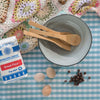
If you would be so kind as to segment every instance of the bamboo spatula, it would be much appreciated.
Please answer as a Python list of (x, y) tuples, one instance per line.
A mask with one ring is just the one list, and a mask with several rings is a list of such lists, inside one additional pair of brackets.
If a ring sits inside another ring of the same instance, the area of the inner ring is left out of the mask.
[(71, 46), (65, 42), (58, 39), (52, 38), (44, 37), (35, 33), (29, 32), (24, 30), (24, 34), (30, 36), (41, 39), (49, 41), (53, 43), (66, 50), (70, 51), (71, 50)]
[(34, 27), (41, 29), (45, 31), (54, 33), (63, 35), (68, 34), (70, 34), (70, 32), (58, 32), (51, 29), (45, 26), (39, 24), (32, 21), (29, 21), (28, 24), (32, 26), (36, 26)]
[(76, 46), (80, 44), (81, 39), (79, 35), (75, 34), (62, 35), (60, 34), (55, 34), (51, 32), (47, 32), (43, 31), (30, 28), (29, 31), (35, 33), (42, 35), (47, 36), (54, 38), (59, 39), (66, 42), (67, 43), (73, 46)]

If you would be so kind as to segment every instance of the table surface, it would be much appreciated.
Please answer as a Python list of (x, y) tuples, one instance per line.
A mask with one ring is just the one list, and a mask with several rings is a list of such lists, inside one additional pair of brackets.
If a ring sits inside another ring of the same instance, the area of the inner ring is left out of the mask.
[[(23, 55), (24, 61), (28, 71), (28, 77), (21, 80), (16, 81), (18, 82), (8, 84), (6, 85), (3, 84), (1, 78), (0, 81), (0, 100), (62, 100), (100, 100), (100, 17), (97, 16), (96, 13), (92, 13), (90, 12), (83, 16), (82, 19), (87, 23), (90, 28), (92, 32), (93, 40), (92, 46), (89, 53), (83, 61), (76, 65), (68, 67), (60, 67), (49, 62), (44, 58), (40, 51), (38, 47), (28, 53)], [(85, 82), (81, 83), (78, 87), (73, 86), (67, 83), (64, 83), (64, 80), (67, 79), (76, 72), (77, 69), (81, 69), (82, 72), (86, 71), (87, 73), (87, 75), (85, 77)], [(35, 74), (41, 72), (45, 74), (46, 75), (46, 68), (48, 67), (53, 67), (56, 71), (57, 74), (55, 78), (51, 80), (46, 76), (45, 80), (45, 81), (39, 83), (35, 81), (33, 77), (34, 77)], [(45, 85), (47, 84), (51, 85), (52, 89), (52, 91), (51, 95), (47, 97), (43, 97), (42, 92), (41, 92), (44, 85)], [(69, 70), (71, 70), (71, 74), (67, 74), (68, 69)], [(88, 75), (89, 76), (91, 76), (91, 80), (87, 80)]]

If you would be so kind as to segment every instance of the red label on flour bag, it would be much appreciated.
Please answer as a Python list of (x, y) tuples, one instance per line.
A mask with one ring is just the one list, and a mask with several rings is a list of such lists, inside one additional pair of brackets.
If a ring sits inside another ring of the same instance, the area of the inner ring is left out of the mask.
[(2, 71), (7, 70), (12, 68), (17, 67), (21, 65), (22, 65), (22, 60), (20, 59), (21, 60), (14, 61), (6, 64), (0, 65)]

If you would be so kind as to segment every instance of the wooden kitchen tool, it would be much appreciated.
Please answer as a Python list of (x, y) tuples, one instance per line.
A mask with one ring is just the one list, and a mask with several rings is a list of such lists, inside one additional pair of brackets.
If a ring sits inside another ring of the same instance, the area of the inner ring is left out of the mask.
[(28, 24), (32, 26), (36, 26), (34, 27), (41, 29), (45, 31), (54, 33), (63, 35), (68, 34), (70, 34), (70, 32), (58, 32), (51, 29), (45, 26), (39, 24), (32, 21), (29, 21)]
[(24, 29), (24, 34), (30, 36), (41, 39), (49, 41), (53, 43), (66, 50), (70, 51), (71, 50), (71, 46), (67, 43), (58, 39), (46, 37), (39, 35), (35, 33), (26, 31)]
[(42, 35), (47, 36), (54, 38), (59, 39), (66, 42), (71, 45), (74, 46), (76, 46), (80, 44), (81, 39), (79, 35), (75, 34), (66, 34), (68, 35), (55, 34), (51, 32), (47, 32), (43, 31), (30, 28), (29, 31), (35, 33)]

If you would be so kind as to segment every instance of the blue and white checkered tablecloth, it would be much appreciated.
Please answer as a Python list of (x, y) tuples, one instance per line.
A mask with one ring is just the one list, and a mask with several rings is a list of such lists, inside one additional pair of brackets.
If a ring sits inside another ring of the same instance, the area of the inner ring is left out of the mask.
[[(76, 65), (69, 67), (58, 67), (58, 66), (51, 63), (46, 60), (41, 53), (38, 47), (36, 48), (32, 51), (28, 53), (23, 55), (24, 61), (28, 71), (28, 77), (21, 80), (18, 80), (17, 82), (5, 85), (3, 84), (1, 78), (0, 81), (0, 100), (100, 100), (100, 17), (97, 16), (96, 13), (87, 13), (86, 15), (81, 18), (87, 23), (91, 30), (92, 31), (93, 41), (92, 47), (89, 53), (85, 59), (80, 63)], [(78, 87), (72, 86), (67, 83), (64, 83), (64, 80), (69, 78), (70, 76), (70, 75), (74, 74), (77, 69), (81, 69), (82, 72), (86, 71), (87, 73), (86, 77), (85, 82), (81, 83)], [(33, 77), (36, 73), (41, 72), (45, 74), (46, 75), (46, 68), (48, 67), (52, 67), (56, 70), (57, 74), (55, 78), (51, 80), (46, 76), (45, 80), (46, 81), (44, 81), (40, 83), (36, 82)], [(45, 84), (50, 84), (52, 88), (52, 92), (50, 96), (46, 97), (43, 97), (42, 92), (41, 92), (44, 85), (47, 85)], [(67, 74), (68, 69), (69, 70), (71, 70), (71, 74)], [(87, 80), (88, 75), (89, 76), (91, 76), (91, 80)]]

